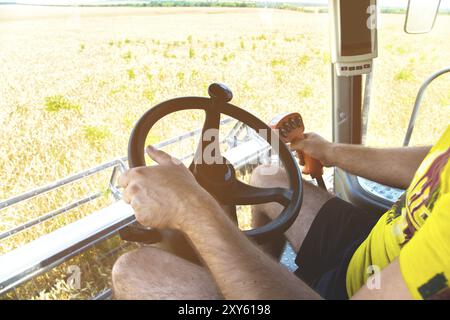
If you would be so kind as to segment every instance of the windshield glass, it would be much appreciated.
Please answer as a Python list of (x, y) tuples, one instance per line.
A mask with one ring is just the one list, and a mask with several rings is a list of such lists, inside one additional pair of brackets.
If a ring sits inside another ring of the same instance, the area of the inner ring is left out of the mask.
[[(308, 127), (331, 139), (330, 58), (329, 54), (327, 14), (319, 7), (307, 11), (254, 8), (207, 7), (72, 7), (0, 5), (0, 127), (0, 139), (4, 143), (0, 153), (1, 180), (0, 199), (6, 199), (120, 157), (126, 156), (128, 140), (134, 124), (144, 112), (157, 103), (180, 96), (207, 96), (207, 87), (214, 82), (221, 82), (230, 87), (235, 95), (232, 102), (266, 121), (282, 112), (299, 111)], [(108, 188), (111, 171), (107, 170), (1, 211), (0, 238), (0, 254), (8, 252), (104, 207), (113, 201)], [(202, 126), (204, 112), (186, 111), (164, 118), (151, 131), (146, 143), (155, 144)], [(97, 273), (90, 282), (90, 290), (61, 289), (65, 297), (90, 296), (106, 285)], [(194, 150), (198, 137), (164, 149), (181, 158), (187, 156)], [(239, 209), (241, 228), (249, 228), (249, 206)], [(55, 211), (80, 199), (95, 199), (67, 212)], [(20, 229), (30, 221), (37, 222), (45, 216), (44, 221), (24, 230)], [(92, 265), (96, 251), (91, 258), (83, 259)], [(54, 272), (65, 274), (66, 266)], [(21, 231), (8, 236), (10, 229)], [(102, 266), (100, 274), (109, 274)], [(28, 297), (34, 290), (26, 289)], [(60, 276), (47, 276), (59, 280)]]
[[(417, 94), (422, 83), (435, 72), (449, 66), (450, 42), (445, 39), (450, 38), (450, 26), (449, 3), (442, 3), (441, 11), (436, 20), (435, 26), (430, 33), (417, 35), (406, 34), (403, 30), (404, 14), (382, 14), (379, 18), (379, 33), (378, 58), (374, 61), (374, 66), (370, 99), (370, 109), (366, 144), (373, 146), (401, 146), (404, 139)], [(450, 115), (450, 74), (447, 73), (433, 81), (426, 91), (423, 97), (410, 145), (431, 145), (435, 143), (449, 123)], [(405, 9), (408, 2), (404, 1), (403, 5)]]
[[(281, 113), (300, 112), (307, 131), (314, 131), (330, 140), (332, 127), (331, 66), (327, 0), (250, 2), (134, 1), (53, 1), (32, 0), (16, 1), (0, 0), (0, 142), (0, 201), (116, 159), (126, 157), (128, 140), (133, 126), (142, 114), (157, 103), (180, 96), (207, 96), (207, 87), (214, 82), (225, 83), (234, 93), (233, 103), (267, 122)], [(426, 76), (448, 64), (450, 15), (439, 16), (434, 31), (429, 35), (411, 36), (403, 34), (404, 15), (395, 8), (383, 6), (379, 38), (379, 55), (375, 63), (367, 139), (369, 145), (385, 146), (401, 144), (417, 90)], [(0, 211), (0, 256), (112, 203), (109, 169)], [(435, 84), (427, 92), (412, 143), (432, 143), (448, 122), (449, 103), (448, 77)], [(66, 278), (66, 266), (61, 266), (50, 279), (53, 290), (26, 288), (24, 297), (87, 298), (108, 285), (109, 266), (97, 270), (91, 266), (98, 261), (98, 250), (94, 248), (85, 261), (84, 280), (89, 271), (97, 274), (81, 289), (66, 288), (59, 280)], [(201, 111), (184, 111), (159, 121), (147, 138), (147, 143), (156, 144), (173, 137), (201, 127), (204, 119)], [(198, 136), (164, 149), (181, 158), (189, 157), (195, 149)], [(243, 142), (248, 137), (229, 123), (220, 131), (223, 138), (232, 131)], [(250, 228), (248, 206), (239, 210), (241, 228)], [(117, 236), (101, 247), (116, 248), (120, 241)], [(239, 173), (246, 182), (252, 169), (243, 167)], [(67, 264), (78, 264), (78, 259)]]
[[(1, 156), (2, 180), (9, 182), (1, 186), (0, 198), (4, 198), (125, 154), (130, 132), (136, 120), (154, 104), (174, 97), (195, 95), (207, 97), (207, 86), (214, 82), (223, 82), (234, 91), (233, 103), (268, 121), (280, 112), (301, 111), (309, 130), (315, 130), (330, 138), (331, 121), (330, 72), (326, 13), (304, 13), (288, 10), (233, 8), (212, 8), (60, 7), (6, 6), (1, 9), (1, 75), (2, 141), (8, 141)], [(199, 126), (202, 120), (200, 113), (196, 123), (184, 116), (169, 123), (152, 135), (153, 143)]]

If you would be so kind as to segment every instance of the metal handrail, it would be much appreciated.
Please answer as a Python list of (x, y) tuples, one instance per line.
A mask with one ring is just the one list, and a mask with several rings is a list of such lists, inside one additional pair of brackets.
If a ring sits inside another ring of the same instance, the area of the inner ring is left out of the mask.
[[(117, 167), (123, 165), (123, 163), (128, 161), (127, 156), (123, 156), (90, 169), (77, 173), (73, 175), (56, 181), (49, 184), (23, 193), (17, 196), (1, 201), (0, 202), (0, 211), (23, 201), (28, 200), (56, 189), (68, 184), (87, 177), (111, 167)], [(201, 133), (201, 129), (196, 129), (161, 142), (161, 143), (154, 145), (158, 148), (162, 148), (176, 142), (178, 142), (197, 135)], [(231, 122), (234, 118), (226, 118), (219, 123), (222, 125)]]
[(135, 220), (134, 213), (130, 207), (119, 201), (106, 208), (102, 209), (74, 222), (45, 235), (14, 250), (0, 256), (0, 295), (2, 295), (23, 283), (57, 266), (87, 249), (117, 233), (118, 230), (134, 222)]
[(39, 195), (44, 194), (68, 184), (87, 177), (106, 169), (112, 167), (119, 165), (122, 161), (126, 161), (128, 157), (123, 157), (105, 163), (93, 168), (86, 170), (65, 178), (56, 181), (49, 184), (23, 193), (19, 195), (0, 202), (0, 211), (14, 205), (20, 202), (31, 199)]
[(450, 72), (450, 66), (449, 66), (436, 72), (424, 81), (419, 90), (417, 95), (408, 126), (406, 134), (404, 139), (403, 146), (408, 146), (411, 138), (417, 116), (423, 96), (425, 91), (433, 80), (446, 73)]
[(112, 289), (109, 288), (104, 290), (95, 296), (90, 299), (91, 300), (110, 300), (112, 297)]
[[(123, 156), (90, 169), (77, 173), (73, 175), (56, 181), (52, 183), (26, 192), (19, 195), (0, 202), (0, 211), (19, 203), (49, 192), (71, 183), (85, 178), (109, 168), (113, 168), (108, 189), (109, 189), (116, 200), (120, 199), (120, 193), (115, 186), (114, 183), (118, 170), (123, 171), (126, 167), (127, 157)], [(4, 239), (38, 224), (53, 218), (101, 196), (103, 192), (100, 192), (81, 199), (55, 210), (44, 215), (1, 233), (0, 234), (0, 240)], [(162, 148), (169, 145), (189, 138), (197, 135), (201, 133), (201, 129), (196, 129), (166, 140), (156, 145), (157, 148)], [(228, 118), (221, 121), (221, 125), (231, 122), (234, 118)], [(184, 159), (193, 155), (187, 155)]]
[[(123, 201), (118, 201), (109, 206), (39, 238), (19, 248), (0, 256), (0, 295), (1, 295), (13, 289), (19, 285), (49, 270), (90, 247), (114, 234), (119, 230), (135, 221), (134, 213), (129, 206), (124, 205)], [(255, 146), (254, 153), (245, 156), (240, 159), (236, 159), (236, 169), (244, 165), (246, 161), (257, 158), (268, 152), (269, 147), (254, 140)], [(108, 297), (109, 293), (106, 291), (97, 298), (103, 298)]]
[(101, 192), (99, 192), (83, 198), (71, 203), (68, 205), (58, 209), (52, 211), (44, 215), (29, 221), (18, 226), (1, 233), (0, 234), (0, 240), (2, 240), (38, 224), (44, 222), (57, 216), (63, 213), (71, 210), (77, 207), (87, 203), (102, 196), (104, 194)]
[[(89, 215), (77, 221), (41, 237), (21, 247), (0, 256), (1, 266), (0, 271), (0, 295), (9, 291), (19, 285), (47, 271), (101, 241), (113, 235), (120, 229), (134, 222), (134, 214), (127, 209), (122, 213), (105, 213), (112, 208), (116, 208), (121, 202), (119, 201), (103, 210)], [(4, 201), (0, 202), (0, 210), (4, 209), (20, 202), (25, 201), (106, 169), (114, 167), (110, 180), (108, 189), (113, 193), (114, 179), (117, 171), (123, 169), (127, 157), (122, 157), (57, 181), (50, 184), (27, 192)], [(100, 192), (74, 202), (64, 207), (50, 212), (43, 216), (37, 218), (0, 234), (0, 240), (4, 239), (37, 224), (47, 220), (97, 198), (103, 194)], [(201, 128), (161, 142), (155, 146), (161, 148), (175, 142), (183, 140), (201, 133)], [(221, 125), (230, 122), (233, 118), (222, 120)], [(43, 251), (38, 249), (42, 246), (47, 248)], [(228, 141), (228, 136), (222, 141)], [(79, 230), (82, 229), (80, 234), (75, 230)], [(105, 296), (109, 295), (106, 290)], [(66, 241), (62, 241), (65, 236)], [(115, 196), (116, 200), (120, 197)]]

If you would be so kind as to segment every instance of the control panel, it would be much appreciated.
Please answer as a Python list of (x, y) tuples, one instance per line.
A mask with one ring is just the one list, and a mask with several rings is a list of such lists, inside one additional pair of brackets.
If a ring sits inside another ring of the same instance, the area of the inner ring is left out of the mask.
[(364, 190), (369, 193), (382, 199), (387, 200), (391, 202), (395, 202), (404, 192), (404, 190), (392, 187), (387, 186), (361, 177), (357, 177), (359, 183)]
[(336, 72), (338, 76), (351, 76), (357, 74), (367, 74), (371, 72), (372, 68), (372, 60), (367, 60), (369, 61), (355, 62), (349, 62), (337, 63), (335, 64)]
[(331, 60), (334, 65), (335, 71), (338, 76), (355, 76), (370, 73), (372, 69), (373, 59), (377, 57), (377, 4), (376, 0), (329, 0), (329, 6), (330, 24)]

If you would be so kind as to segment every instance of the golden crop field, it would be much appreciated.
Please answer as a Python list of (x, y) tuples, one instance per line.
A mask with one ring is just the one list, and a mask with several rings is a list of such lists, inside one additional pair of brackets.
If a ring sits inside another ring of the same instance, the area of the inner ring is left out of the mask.
[[(267, 121), (280, 112), (299, 111), (303, 116), (308, 130), (315, 131), (331, 140), (331, 93), (328, 15), (323, 13), (304, 13), (286, 10), (214, 8), (100, 8), (0, 6), (0, 142), (0, 199), (6, 199), (26, 191), (126, 154), (129, 135), (135, 121), (154, 104), (174, 97), (190, 95), (207, 96), (207, 86), (213, 82), (223, 82), (233, 90), (234, 98), (232, 102)], [(450, 64), (450, 15), (439, 15), (433, 32), (423, 35), (406, 35), (403, 31), (404, 15), (384, 14), (380, 18), (379, 41), (379, 55), (375, 63), (367, 143), (376, 146), (397, 146), (402, 143), (415, 97), (421, 83), (430, 74)], [(0, 212), (0, 233), (70, 202), (91, 190), (106, 190), (109, 175), (105, 174), (92, 177), (72, 186)], [(412, 144), (430, 144), (438, 138), (450, 119), (450, 101), (449, 76), (442, 76), (427, 91), (412, 140)], [(0, 241), (0, 255), (78, 218), (110, 201), (107, 194), (93, 203)], [(201, 126), (203, 120), (199, 112), (184, 112), (160, 122), (148, 139), (153, 143)], [(42, 291), (33, 295), (37, 298), (88, 296), (92, 287), (102, 287), (94, 282), (86, 286), (86, 292), (74, 292), (57, 283), (55, 291), (69, 292), (64, 296)]]

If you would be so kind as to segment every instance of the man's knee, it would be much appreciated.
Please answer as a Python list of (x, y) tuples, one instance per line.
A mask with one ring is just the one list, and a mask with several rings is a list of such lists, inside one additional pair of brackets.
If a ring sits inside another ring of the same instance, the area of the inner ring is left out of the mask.
[[(142, 263), (138, 260), (146, 259), (149, 254), (152, 255), (154, 251), (156, 255), (157, 250), (153, 250), (152, 248), (140, 248), (129, 252), (125, 253), (118, 258), (115, 263), (112, 270), (113, 279), (122, 277), (128, 273), (130, 266), (136, 265), (136, 263)], [(145, 249), (146, 254), (143, 253)]]
[[(253, 170), (250, 181), (251, 185), (262, 188), (281, 187), (288, 187), (288, 179), (285, 170), (279, 166), (275, 165), (261, 165)], [(254, 228), (263, 226), (275, 218), (282, 210), (282, 206), (276, 203), (265, 203), (252, 206), (252, 227)]]
[(287, 175), (284, 169), (277, 165), (260, 165), (253, 170), (250, 181), (251, 185), (264, 188), (271, 187), (288, 187), (288, 182)]
[(221, 297), (209, 273), (201, 267), (162, 249), (151, 247), (144, 247), (125, 254), (120, 257), (113, 266), (112, 275), (114, 298), (121, 299), (216, 299)]
[(135, 293), (141, 290), (135, 286), (140, 283), (141, 274), (140, 270), (145, 269), (145, 274), (147, 277), (151, 277), (152, 273), (150, 269), (153, 264), (149, 261), (157, 261), (162, 254), (161, 250), (154, 248), (147, 247), (145, 248), (140, 248), (126, 253), (119, 257), (112, 268), (112, 280), (114, 295), (116, 299), (133, 299)]

